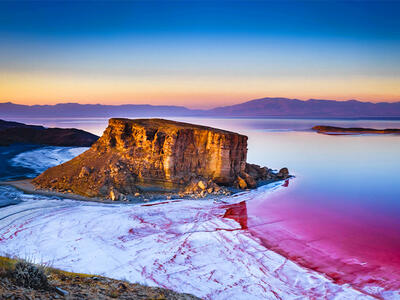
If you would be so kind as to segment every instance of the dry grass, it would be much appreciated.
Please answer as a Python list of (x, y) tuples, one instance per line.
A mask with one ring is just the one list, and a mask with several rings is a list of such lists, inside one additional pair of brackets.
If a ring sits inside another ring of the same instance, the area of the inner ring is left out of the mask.
[(4, 299), (26, 299), (23, 297), (28, 296), (33, 299), (52, 299), (56, 297), (71, 299), (110, 299), (149, 299), (160, 300), (164, 299), (179, 300), (190, 300), (199, 298), (190, 295), (177, 293), (166, 289), (146, 286), (139, 284), (133, 284), (126, 281), (112, 279), (106, 277), (86, 274), (69, 272), (57, 269), (40, 264), (34, 264), (27, 260), (15, 259), (0, 256), (0, 295), (4, 296)]

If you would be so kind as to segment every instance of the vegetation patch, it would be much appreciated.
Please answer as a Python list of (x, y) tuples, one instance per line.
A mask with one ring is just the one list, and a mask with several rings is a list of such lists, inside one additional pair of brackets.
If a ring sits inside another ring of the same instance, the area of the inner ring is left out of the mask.
[(118, 280), (94, 275), (75, 273), (35, 264), (25, 260), (15, 259), (0, 256), (0, 299), (160, 299), (185, 300), (200, 299), (192, 295), (180, 293), (161, 288), (144, 286), (140, 284), (133, 284), (126, 281)]

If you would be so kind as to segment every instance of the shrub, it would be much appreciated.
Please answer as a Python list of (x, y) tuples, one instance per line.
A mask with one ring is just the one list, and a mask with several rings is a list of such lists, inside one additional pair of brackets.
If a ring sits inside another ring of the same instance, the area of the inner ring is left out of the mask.
[(15, 264), (15, 267), (11, 274), (11, 276), (14, 280), (17, 285), (23, 286), (28, 288), (39, 289), (47, 289), (49, 286), (48, 280), (43, 267), (35, 265), (26, 261), (20, 261)]

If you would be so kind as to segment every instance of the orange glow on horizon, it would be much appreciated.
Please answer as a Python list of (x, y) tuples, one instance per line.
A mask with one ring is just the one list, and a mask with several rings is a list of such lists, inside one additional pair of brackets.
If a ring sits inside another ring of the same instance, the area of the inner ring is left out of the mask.
[(360, 77), (346, 78), (270, 78), (240, 78), (236, 77), (228, 78), (167, 78), (163, 77), (155, 78), (125, 78), (54, 76), (50, 76), (42, 74), (0, 74), (0, 102), (10, 102), (27, 105), (40, 104), (53, 104), (71, 102), (75, 102), (83, 104), (110, 104), (115, 105), (126, 104), (178, 105), (190, 108), (211, 108), (219, 106), (236, 104), (263, 97), (276, 97), (295, 98), (303, 100), (314, 99), (349, 100), (353, 99), (372, 102), (395, 102), (400, 101), (400, 79)]

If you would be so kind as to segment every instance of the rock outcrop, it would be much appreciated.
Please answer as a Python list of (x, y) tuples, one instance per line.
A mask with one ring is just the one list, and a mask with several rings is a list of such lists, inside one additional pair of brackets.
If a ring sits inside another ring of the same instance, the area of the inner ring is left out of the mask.
[(202, 195), (221, 192), (221, 186), (233, 186), (242, 189), (255, 187), (258, 180), (267, 180), (277, 176), (268, 169), (246, 163), (247, 149), (247, 137), (236, 133), (208, 127), (160, 119), (109, 119), (109, 125), (99, 140), (86, 152), (66, 163), (49, 169), (33, 180), (37, 188), (69, 192), (91, 197), (103, 197), (115, 200), (121, 200), (131, 195), (138, 195), (144, 192), (159, 192), (198, 193)]
[(61, 128), (46, 128), (42, 126), (28, 125), (22, 123), (0, 120), (0, 146), (7, 146), (15, 143), (34, 144), (57, 146), (78, 146), (87, 147), (92, 145), (99, 137), (86, 131), (72, 128), (65, 129)]
[(318, 125), (313, 127), (312, 126), (312, 130), (316, 131), (317, 133), (337, 135), (342, 134), (355, 134), (353, 135), (362, 134), (400, 134), (400, 129), (395, 129), (391, 128), (385, 129), (361, 128), (347, 128), (331, 126)]

